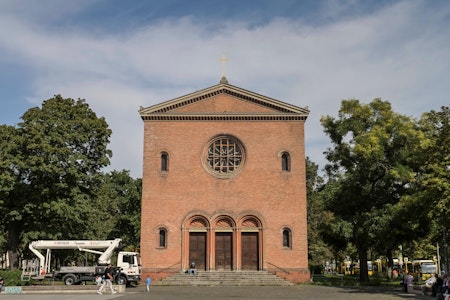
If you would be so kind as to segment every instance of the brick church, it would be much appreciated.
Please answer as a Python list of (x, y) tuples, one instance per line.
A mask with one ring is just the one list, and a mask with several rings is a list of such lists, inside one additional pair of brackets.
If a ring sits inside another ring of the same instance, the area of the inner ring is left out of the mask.
[(309, 113), (308, 108), (302, 108), (277, 100), (229, 84), (224, 76), (219, 84), (146, 108), (141, 108), (139, 112), (144, 124), (143, 181), (142, 186), (141, 247), (143, 279), (148, 273), (154, 280), (187, 270), (191, 262), (195, 262), (199, 271), (228, 270), (232, 272), (243, 270), (266, 270), (295, 283), (309, 281), (308, 261), (304, 125)]

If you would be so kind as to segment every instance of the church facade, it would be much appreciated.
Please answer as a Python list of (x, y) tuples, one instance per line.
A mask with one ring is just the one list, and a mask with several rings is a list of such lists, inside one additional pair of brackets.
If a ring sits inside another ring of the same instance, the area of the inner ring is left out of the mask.
[(139, 112), (144, 124), (143, 180), (142, 185), (141, 240), (142, 269), (144, 277), (148, 274), (154, 279), (162, 278), (188, 269), (194, 261), (199, 271), (232, 270), (267, 270), (293, 282), (304, 282), (309, 280), (308, 264), (306, 178), (304, 124), (309, 113), (308, 109), (295, 106), (229, 84), (225, 77), (218, 84), (147, 108), (141, 108)]

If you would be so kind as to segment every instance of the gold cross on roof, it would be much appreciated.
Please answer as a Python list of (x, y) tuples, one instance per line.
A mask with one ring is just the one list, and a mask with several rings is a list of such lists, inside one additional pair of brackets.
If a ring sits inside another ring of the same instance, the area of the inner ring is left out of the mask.
[(225, 55), (226, 54), (223, 54), (221, 59), (220, 60), (222, 63), (222, 77), (226, 77), (226, 64), (228, 61), (228, 60)]

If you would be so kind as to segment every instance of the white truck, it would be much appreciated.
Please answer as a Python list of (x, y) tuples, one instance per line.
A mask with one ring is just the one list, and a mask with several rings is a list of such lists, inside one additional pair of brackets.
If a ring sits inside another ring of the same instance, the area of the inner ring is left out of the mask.
[[(29, 248), (39, 259), (27, 260), (22, 261), (22, 280), (27, 281), (31, 279), (42, 279), (46, 278), (61, 279), (66, 285), (70, 285), (84, 283), (95, 280), (96, 275), (103, 275), (106, 267), (110, 262), (115, 249), (119, 248), (122, 239), (117, 239), (113, 240), (42, 240), (34, 241), (29, 244)], [(141, 278), (141, 266), (139, 253), (135, 252), (122, 252), (118, 252), (116, 267), (114, 267), (115, 283), (128, 285), (134, 283), (138, 284)], [(51, 270), (51, 251), (60, 249), (73, 249), (91, 253), (100, 254), (97, 266), (63, 266), (56, 270)], [(46, 250), (45, 256), (40, 250)]]

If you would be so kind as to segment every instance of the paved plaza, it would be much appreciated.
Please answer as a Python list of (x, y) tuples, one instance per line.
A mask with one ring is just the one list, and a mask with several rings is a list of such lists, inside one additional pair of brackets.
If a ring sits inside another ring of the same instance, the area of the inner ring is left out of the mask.
[(145, 292), (145, 286), (142, 285), (138, 287), (127, 288), (126, 293), (113, 295), (107, 294), (99, 295), (92, 291), (88, 294), (56, 294), (0, 295), (0, 300), (6, 299), (15, 300), (84, 300), (88, 299), (145, 300), (149, 299), (168, 300), (175, 300), (185, 299), (189, 300), (214, 299), (230, 299), (234, 300), (243, 299), (275, 299), (279, 300), (290, 299), (296, 299), (321, 300), (325, 299), (340, 300), (374, 300), (427, 299), (431, 300), (435, 299), (434, 297), (415, 294), (411, 294), (403, 293), (400, 288), (384, 287), (329, 287), (306, 285), (302, 285), (287, 287), (270, 287), (266, 286), (246, 287), (194, 287), (154, 286), (149, 293)]

